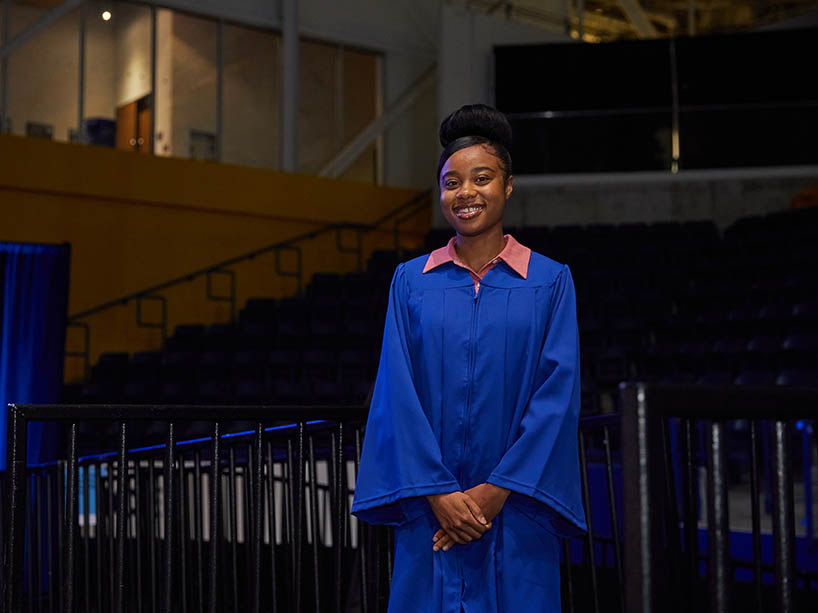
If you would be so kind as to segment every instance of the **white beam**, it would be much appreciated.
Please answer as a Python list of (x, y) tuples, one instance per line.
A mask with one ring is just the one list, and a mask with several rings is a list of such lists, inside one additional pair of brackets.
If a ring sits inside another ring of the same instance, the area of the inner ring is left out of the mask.
[(618, 0), (619, 5), (634, 28), (639, 38), (652, 38), (657, 36), (657, 31), (645, 13), (638, 0)]
[(366, 127), (345, 147), (329, 162), (320, 171), (318, 175), (322, 176), (336, 178), (349, 168), (367, 148), (407, 110), (416, 102), (418, 98), (427, 92), (436, 83), (436, 63), (429, 68), (398, 97), (395, 103)]
[(7, 58), (20, 47), (65, 15), (82, 4), (86, 0), (65, 0), (61, 4), (55, 7), (46, 13), (34, 24), (20, 34), (13, 40), (7, 43), (0, 51), (0, 60)]

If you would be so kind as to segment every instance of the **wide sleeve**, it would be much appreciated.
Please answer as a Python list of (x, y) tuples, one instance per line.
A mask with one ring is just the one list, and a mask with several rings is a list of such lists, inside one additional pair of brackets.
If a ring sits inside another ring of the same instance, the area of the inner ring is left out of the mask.
[(579, 344), (574, 285), (569, 268), (564, 266), (554, 282), (545, 336), (536, 368), (533, 392), (521, 420), (517, 438), (507, 450), (487, 480), (523, 496), (511, 496), (509, 501), (537, 514), (559, 534), (569, 536), (587, 528), (582, 502), (578, 452), (578, 422), (580, 406), (580, 383)]
[(360, 519), (369, 523), (399, 525), (429, 510), (427, 500), (418, 497), (461, 490), (459, 484), (443, 463), (439, 445), (418, 397), (408, 342), (408, 291), (404, 267), (402, 263), (396, 270), (391, 286), (379, 367), (367, 422), (361, 459), (351, 512)]

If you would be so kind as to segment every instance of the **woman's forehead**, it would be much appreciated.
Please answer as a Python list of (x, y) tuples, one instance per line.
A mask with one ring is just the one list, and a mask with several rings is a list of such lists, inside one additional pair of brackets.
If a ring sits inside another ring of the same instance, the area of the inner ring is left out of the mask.
[(498, 171), (500, 170), (499, 160), (491, 147), (485, 144), (476, 144), (459, 150), (453, 153), (446, 161), (441, 171), (441, 176), (451, 171), (456, 172), (468, 172), (476, 168), (488, 168)]

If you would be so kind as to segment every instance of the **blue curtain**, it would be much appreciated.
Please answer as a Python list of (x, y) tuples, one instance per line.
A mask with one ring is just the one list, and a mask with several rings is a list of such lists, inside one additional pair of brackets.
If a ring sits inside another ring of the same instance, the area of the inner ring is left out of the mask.
[[(6, 439), (7, 403), (46, 404), (59, 402), (62, 383), (66, 324), (70, 253), (70, 245), (38, 245), (0, 242), (0, 471), (6, 468)], [(52, 424), (33, 423), (28, 430), (28, 463), (45, 462), (56, 458), (60, 444), (57, 427)]]

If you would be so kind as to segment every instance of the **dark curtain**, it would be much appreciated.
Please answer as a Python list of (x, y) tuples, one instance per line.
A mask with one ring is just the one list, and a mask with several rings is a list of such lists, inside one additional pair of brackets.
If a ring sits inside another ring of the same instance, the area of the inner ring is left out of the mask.
[[(62, 383), (67, 312), (70, 252), (70, 246), (9, 243), (0, 242), (0, 408), (0, 471), (6, 468), (6, 438), (7, 404), (49, 404), (59, 402)], [(48, 462), (57, 457), (60, 443), (56, 424), (32, 423), (29, 428), (28, 443), (28, 463)]]

